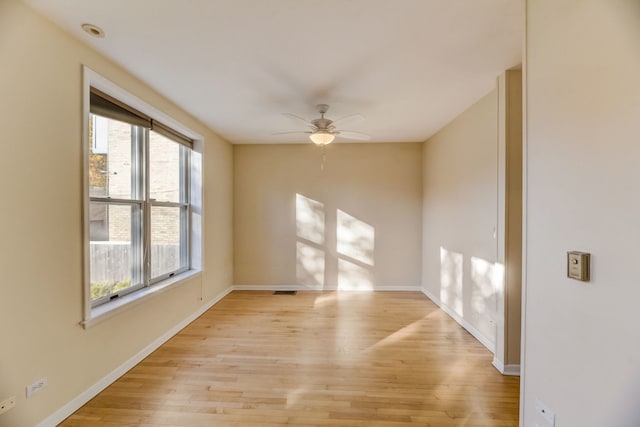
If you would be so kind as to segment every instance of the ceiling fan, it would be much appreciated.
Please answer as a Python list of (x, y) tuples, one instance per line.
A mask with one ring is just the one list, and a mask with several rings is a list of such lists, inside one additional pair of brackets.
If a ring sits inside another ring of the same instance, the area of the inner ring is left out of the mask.
[(370, 136), (361, 132), (345, 130), (337, 130), (336, 123), (355, 118), (364, 118), (359, 114), (355, 114), (343, 117), (334, 121), (324, 117), (330, 106), (326, 104), (318, 104), (315, 109), (320, 113), (320, 117), (309, 121), (301, 117), (288, 113), (283, 114), (304, 123), (311, 129), (306, 131), (293, 131), (277, 132), (273, 135), (294, 134), (307, 134), (312, 142), (321, 146), (327, 145), (334, 141), (336, 136), (357, 140), (369, 140)]

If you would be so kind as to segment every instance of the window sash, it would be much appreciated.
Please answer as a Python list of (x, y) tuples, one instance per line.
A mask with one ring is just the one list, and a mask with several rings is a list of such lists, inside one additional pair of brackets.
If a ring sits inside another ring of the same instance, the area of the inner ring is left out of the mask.
[[(89, 299), (92, 308), (163, 281), (181, 273), (188, 271), (191, 267), (190, 239), (191, 233), (190, 176), (190, 164), (192, 140), (190, 145), (184, 142), (188, 139), (177, 132), (164, 131), (169, 128), (163, 125), (161, 132), (156, 121), (154, 131), (160, 133), (180, 145), (179, 155), (180, 179), (179, 186), (180, 202), (157, 201), (150, 198), (149, 153), (150, 138), (149, 133), (151, 126), (136, 124), (133, 119), (122, 120), (131, 112), (124, 108), (125, 104), (111, 102), (111, 112), (94, 108), (94, 91), (92, 87), (91, 94), (91, 113), (111, 119), (126, 122), (132, 125), (132, 152), (131, 156), (132, 178), (131, 199), (89, 196), (89, 203), (94, 202), (116, 205), (138, 206), (140, 215), (133, 215), (131, 228), (141, 232), (132, 233), (131, 247), (135, 254), (142, 254), (142, 257), (135, 256), (132, 269), (132, 279), (133, 285), (127, 288), (93, 300)], [(180, 241), (179, 268), (151, 278), (151, 210), (153, 206), (180, 208)], [(92, 284), (88, 284), (90, 290)], [(112, 112), (118, 110), (117, 114)]]
[[(150, 198), (151, 190), (151, 178), (149, 172), (145, 184), (145, 189), (147, 209), (145, 217), (147, 225), (145, 229), (145, 270), (147, 287), (153, 285), (190, 269), (190, 236), (191, 232), (190, 197), (190, 172), (190, 160), (191, 148), (175, 139), (172, 135), (159, 132), (157, 128), (151, 128), (156, 132), (179, 144), (179, 198), (180, 202), (160, 201)], [(151, 242), (152, 244), (151, 213), (153, 206), (164, 207), (180, 207), (180, 265), (178, 269), (161, 274), (157, 276), (152, 276)], [(150, 149), (151, 139), (148, 132), (145, 144), (145, 170), (150, 172)]]
[[(127, 206), (131, 207), (131, 228), (130, 255), (132, 258), (130, 269), (132, 285), (126, 288), (115, 291), (95, 299), (91, 300), (91, 306), (95, 307), (143, 288), (145, 285), (142, 268), (143, 259), (142, 246), (142, 236), (140, 223), (143, 221), (144, 212), (143, 203), (134, 201), (124, 200), (114, 200), (106, 198), (91, 198), (90, 203), (101, 203), (107, 206)], [(89, 291), (91, 291), (92, 283), (89, 283)]]
[[(151, 276), (152, 270), (151, 261), (151, 246), (152, 240), (150, 235), (148, 240), (149, 246), (149, 250), (147, 253), (149, 279), (149, 286), (175, 276), (176, 275), (189, 270), (191, 268), (190, 259), (190, 240), (191, 226), (190, 222), (191, 212), (191, 208), (189, 204), (183, 203), (159, 202), (155, 203), (151, 202), (149, 207), (168, 207), (179, 208), (179, 237), (180, 241), (179, 252), (179, 264), (178, 268), (171, 271), (164, 272), (155, 276)], [(148, 221), (151, 223), (151, 219)]]
[(127, 288), (104, 296), (99, 298), (92, 301), (92, 308), (96, 307), (127, 295), (145, 288), (145, 286), (141, 283), (138, 283)]

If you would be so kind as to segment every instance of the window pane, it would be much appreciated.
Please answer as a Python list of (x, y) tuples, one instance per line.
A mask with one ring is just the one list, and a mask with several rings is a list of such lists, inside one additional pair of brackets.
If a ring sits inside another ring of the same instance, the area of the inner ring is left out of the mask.
[(126, 289), (140, 282), (141, 251), (140, 236), (131, 232), (140, 227), (136, 224), (141, 223), (141, 215), (139, 206), (109, 204), (105, 203), (91, 202), (90, 207), (90, 292), (92, 301), (104, 296), (110, 295)]
[(134, 127), (129, 124), (91, 114), (89, 142), (91, 146), (89, 156), (89, 184), (91, 197), (108, 197), (124, 199), (132, 199), (134, 184), (132, 162), (132, 135)]
[(159, 201), (179, 202), (183, 201), (182, 188), (181, 190), (183, 180), (182, 173), (183, 169), (181, 166), (182, 161), (181, 157), (182, 145), (151, 130), (150, 135), (149, 157), (150, 163), (150, 197)]
[(151, 209), (151, 277), (154, 278), (180, 269), (182, 265), (181, 258), (181, 244), (184, 240), (181, 224), (184, 224), (184, 216), (185, 208), (179, 207), (167, 207), (153, 206)]

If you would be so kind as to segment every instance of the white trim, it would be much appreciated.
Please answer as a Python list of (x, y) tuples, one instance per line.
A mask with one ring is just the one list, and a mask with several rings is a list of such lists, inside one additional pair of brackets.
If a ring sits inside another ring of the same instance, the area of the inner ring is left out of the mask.
[(60, 423), (91, 399), (110, 385), (167, 341), (200, 316), (232, 291), (234, 287), (229, 287), (200, 307), (193, 313), (159, 337), (139, 352), (69, 402), (39, 423), (38, 422), (37, 427), (53, 427)]
[(510, 376), (520, 376), (520, 364), (513, 364), (509, 365), (505, 365), (503, 375)]
[(82, 290), (83, 304), (83, 321), (91, 318), (91, 305), (90, 294), (87, 290), (88, 283), (90, 283), (90, 251), (89, 232), (90, 228), (89, 209), (89, 202), (90, 198), (89, 189), (89, 141), (90, 99), (87, 95), (90, 91), (91, 78), (91, 73), (96, 74), (87, 67), (83, 65), (82, 116), (82, 151), (83, 155), (82, 172), (82, 180), (83, 202), (82, 209), (83, 221), (82, 225), (83, 229), (83, 286)]
[(371, 289), (340, 289), (335, 286), (317, 286), (295, 285), (234, 285), (232, 289), (240, 291), (340, 291), (370, 292), (385, 291), (406, 291), (421, 292), (421, 286), (406, 285), (398, 286), (375, 286)]
[(439, 298), (425, 287), (423, 287), (419, 290), (432, 301), (439, 307), (441, 307), (441, 302)]
[(134, 307), (149, 298), (160, 294), (172, 288), (192, 279), (202, 276), (202, 271), (198, 270), (189, 270), (169, 279), (164, 280), (155, 285), (147, 287), (96, 307), (91, 310), (91, 317), (79, 323), (86, 329), (112, 317), (117, 314)]
[(525, 406), (526, 358), (527, 288), (527, 246), (528, 224), (528, 212), (527, 208), (528, 202), (528, 4), (529, 0), (524, 0), (523, 27), (522, 78), (522, 89), (523, 93), (522, 108), (522, 180), (522, 242), (521, 271), (522, 277), (521, 290), (522, 294), (521, 313), (521, 349), (520, 360), (522, 368), (520, 377), (519, 426), (523, 427), (525, 423)]
[(465, 329), (482, 344), (493, 354), (495, 354), (495, 345), (474, 327), (463, 318), (458, 315), (455, 311), (446, 305), (441, 303), (440, 299), (433, 295), (430, 291), (423, 287), (419, 290), (437, 305)]
[(284, 285), (233, 285), (233, 290), (236, 291), (291, 291), (314, 290), (321, 290), (311, 287)]
[(520, 364), (505, 365), (498, 359), (494, 357), (492, 364), (502, 375), (509, 376), (520, 376)]
[[(204, 181), (202, 163), (204, 144), (204, 138), (186, 126), (84, 65), (82, 66), (83, 76), (82, 122), (83, 130), (83, 235), (83, 295), (84, 315), (80, 323), (85, 328), (108, 318), (127, 307), (137, 304), (147, 297), (168, 289), (201, 272), (203, 268), (204, 250), (203, 238), (204, 234), (203, 214), (204, 192), (203, 185)], [(159, 121), (193, 140), (191, 169), (189, 173), (190, 177), (190, 189), (191, 223), (189, 239), (191, 264), (190, 269), (170, 279), (161, 281), (116, 300), (92, 308), (89, 289), (90, 278), (89, 229), (89, 149), (90, 145), (88, 139), (89, 132), (90, 100), (89, 93), (92, 86), (124, 102), (143, 113)], [(199, 223), (194, 225), (194, 210), (199, 217)], [(195, 164), (194, 155), (198, 155), (199, 164)], [(193, 173), (196, 166), (200, 173)]]
[[(91, 69), (87, 66), (83, 64), (83, 77), (85, 88), (88, 92), (89, 86), (95, 87), (97, 89), (110, 95), (143, 113), (157, 120), (188, 137), (194, 140), (204, 140), (204, 137), (181, 123), (175, 119), (132, 94)], [(89, 100), (86, 101), (87, 113), (89, 106)]]
[(381, 285), (379, 286), (374, 286), (374, 291), (398, 291), (402, 292), (406, 291), (421, 292), (421, 286), (417, 285), (410, 285), (390, 286)]

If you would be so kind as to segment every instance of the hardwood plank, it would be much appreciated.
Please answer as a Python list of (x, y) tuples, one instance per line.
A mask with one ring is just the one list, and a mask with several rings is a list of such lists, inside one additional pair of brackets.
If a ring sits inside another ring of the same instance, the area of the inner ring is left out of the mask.
[(518, 425), (519, 378), (501, 376), (491, 365), (492, 355), (468, 333), (419, 292), (300, 292), (296, 295), (273, 296), (270, 292), (237, 291), (230, 294), (62, 423), (64, 427), (85, 426), (278, 426), (289, 425), (312, 426), (431, 426), (506, 427)]

